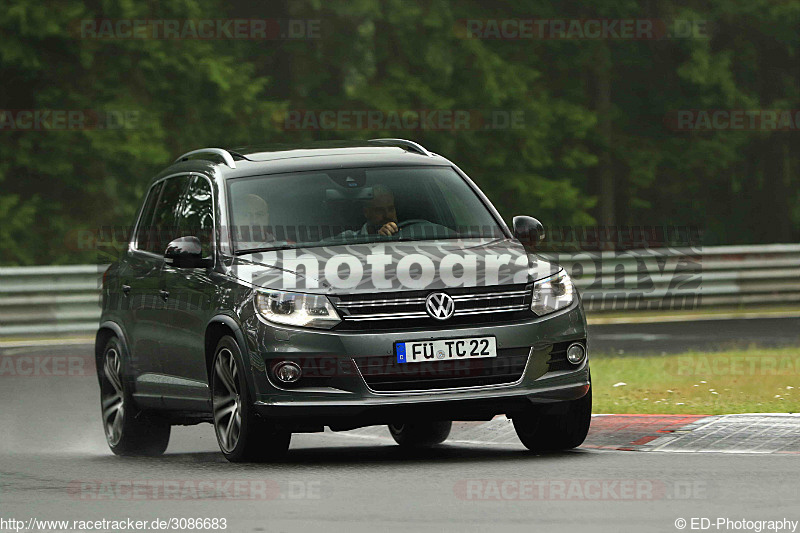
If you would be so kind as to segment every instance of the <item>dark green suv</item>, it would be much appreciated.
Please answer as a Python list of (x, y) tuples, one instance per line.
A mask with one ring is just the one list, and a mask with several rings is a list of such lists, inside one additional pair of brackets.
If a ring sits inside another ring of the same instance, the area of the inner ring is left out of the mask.
[(385, 423), (399, 445), (417, 447), (442, 443), (448, 436), (452, 420), (488, 420), (500, 414), (511, 418), (523, 445), (534, 451), (562, 450), (582, 444), (592, 417), (585, 314), (567, 272), (533, 253), (544, 229), (531, 217), (514, 217), (513, 233), (474, 183), (455, 164), (409, 140), (383, 139), (321, 146), (198, 150), (185, 154), (151, 181), (127, 249), (103, 276), (103, 310), (95, 347), (107, 443), (116, 454), (161, 454), (167, 447), (171, 426), (212, 421), (221, 450), (230, 461), (268, 460), (287, 452), (292, 433), (346, 430)]

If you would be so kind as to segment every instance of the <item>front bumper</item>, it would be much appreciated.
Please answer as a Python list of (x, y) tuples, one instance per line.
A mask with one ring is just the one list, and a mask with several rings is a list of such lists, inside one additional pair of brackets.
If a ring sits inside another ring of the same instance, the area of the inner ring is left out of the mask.
[[(278, 327), (263, 323), (254, 316), (246, 322), (244, 329), (250, 355), (250, 376), (255, 394), (255, 409), (263, 416), (304, 421), (310, 424), (353, 426), (384, 423), (403, 418), (421, 418), (459, 420), (486, 420), (497, 414), (511, 414), (524, 409), (532, 403), (549, 403), (580, 398), (588, 392), (590, 385), (588, 360), (573, 368), (553, 370), (546, 364), (553, 344), (586, 339), (586, 321), (580, 303), (576, 302), (569, 308), (555, 314), (522, 322), (418, 331), (358, 332), (337, 332)], [(520, 379), (512, 383), (430, 390), (379, 392), (371, 389), (353, 362), (356, 371), (332, 378), (330, 386), (289, 389), (278, 386), (269, 378), (267, 370), (276, 361), (307, 356), (326, 356), (352, 362), (353, 358), (373, 356), (394, 356), (394, 342), (425, 339), (440, 339), (488, 335), (496, 336), (498, 349), (529, 347), (528, 361)]]

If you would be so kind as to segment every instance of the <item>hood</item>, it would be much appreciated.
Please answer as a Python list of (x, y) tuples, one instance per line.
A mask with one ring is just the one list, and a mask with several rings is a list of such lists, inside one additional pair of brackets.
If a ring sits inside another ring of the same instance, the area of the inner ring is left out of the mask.
[(527, 252), (519, 242), (511, 239), (472, 239), (435, 241), (390, 242), (291, 249), (248, 254), (235, 257), (231, 269), (231, 274), (246, 283), (262, 288), (331, 295), (343, 293), (353, 294), (421, 290), (439, 290), (458, 287), (490, 286), (529, 283), (557, 272), (560, 267)]

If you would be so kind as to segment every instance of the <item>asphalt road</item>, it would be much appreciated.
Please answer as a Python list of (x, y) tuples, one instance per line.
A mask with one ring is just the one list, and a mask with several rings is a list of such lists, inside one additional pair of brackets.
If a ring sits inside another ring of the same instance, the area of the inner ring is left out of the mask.
[(800, 346), (800, 318), (750, 318), (746, 319), (706, 320), (679, 322), (589, 325), (589, 333), (592, 352), (623, 355), (640, 355), (682, 353), (690, 350), (707, 351), (716, 351), (749, 347), (753, 345), (761, 347), (773, 347)]
[[(453, 443), (431, 451), (408, 455), (387, 440), (349, 433), (296, 435), (286, 462), (268, 465), (235, 465), (227, 463), (218, 451), (211, 425), (175, 428), (167, 454), (160, 459), (118, 458), (108, 452), (100, 426), (97, 383), (90, 371), (86, 375), (0, 376), (0, 518), (68, 520), (202, 518), (226, 518), (229, 531), (509, 531), (676, 531), (675, 522), (678, 518), (799, 519), (797, 455), (631, 452), (585, 448), (553, 456), (531, 456), (517, 442)], [(0, 355), (81, 359), (88, 347), (78, 346), (2, 349)]]

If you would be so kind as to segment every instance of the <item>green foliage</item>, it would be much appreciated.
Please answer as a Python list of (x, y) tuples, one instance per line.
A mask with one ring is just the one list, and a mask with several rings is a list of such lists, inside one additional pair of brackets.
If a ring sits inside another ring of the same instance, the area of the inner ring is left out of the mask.
[[(0, 13), (0, 109), (78, 109), (127, 114), (127, 127), (65, 131), (0, 131), (0, 265), (93, 262), (98, 253), (77, 245), (76, 232), (130, 224), (151, 176), (182, 152), (201, 147), (385, 136), (412, 138), (453, 160), (479, 183), (507, 219), (516, 214), (536, 215), (547, 225), (694, 225), (702, 227), (706, 244), (798, 241), (800, 233), (797, 132), (673, 131), (664, 118), (680, 109), (797, 109), (800, 93), (797, 65), (800, 1), (643, 2), (608, 0), (549, 2), (530, 0), (491, 3), (406, 0), (284, 0), (263, 5), (215, 0), (178, 0), (168, 3), (98, 0), (5, 0)], [(705, 21), (708, 35), (659, 40), (503, 40), (465, 38), (464, 19), (517, 19), (529, 17), (567, 19), (616, 18)], [(206, 18), (321, 19), (320, 38), (279, 40), (183, 39), (85, 39), (80, 36), (80, 21), (99, 19), (202, 19)], [(453, 129), (294, 130), (285, 128), (285, 112), (293, 110), (337, 111), (460, 110), (487, 117), (495, 113), (522, 117), (513, 127)]]

